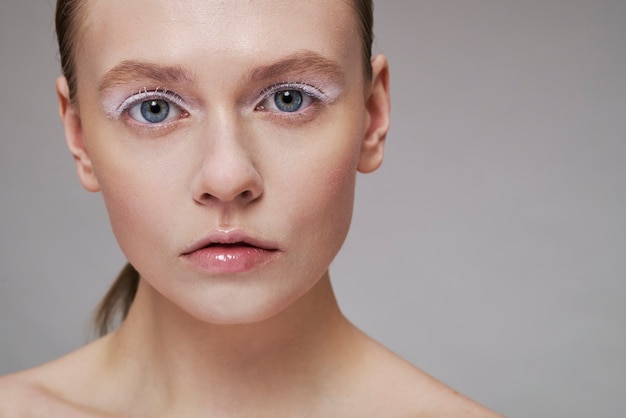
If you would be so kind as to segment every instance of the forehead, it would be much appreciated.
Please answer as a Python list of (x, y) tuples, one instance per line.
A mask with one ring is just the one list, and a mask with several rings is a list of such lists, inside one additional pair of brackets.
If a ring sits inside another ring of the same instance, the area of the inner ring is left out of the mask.
[(84, 29), (82, 46), (77, 61), (78, 70), (87, 63), (86, 74), (101, 73), (119, 62), (130, 60), (163, 61), (181, 64), (192, 61), (218, 65), (223, 60), (228, 60), (231, 65), (239, 60), (247, 65), (254, 61), (262, 62), (303, 51), (313, 51), (335, 60), (345, 67), (356, 64), (360, 68), (360, 35), (356, 14), (348, 0), (88, 0), (87, 14)]

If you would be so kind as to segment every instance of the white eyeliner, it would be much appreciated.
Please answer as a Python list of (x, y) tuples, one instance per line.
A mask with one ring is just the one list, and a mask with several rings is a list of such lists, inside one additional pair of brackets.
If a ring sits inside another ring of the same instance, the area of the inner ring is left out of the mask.
[(295, 90), (300, 91), (305, 94), (324, 103), (332, 102), (338, 94), (338, 88), (337, 91), (332, 91), (335, 89), (329, 89), (333, 92), (331, 94), (324, 92), (310, 84), (299, 82), (282, 82), (263, 89), (259, 96), (259, 100), (263, 100), (280, 91), (289, 90)]
[(159, 91), (160, 87), (159, 87), (154, 90), (148, 91), (145, 86), (143, 90), (134, 94), (125, 99), (119, 106), (109, 106), (109, 102), (114, 99), (108, 100), (103, 103), (108, 110), (105, 112), (111, 117), (118, 118), (125, 112), (133, 106), (137, 104), (151, 99), (164, 100), (172, 103), (183, 110), (187, 108), (185, 101), (178, 95), (174, 93), (170, 93), (165, 87), (163, 91)]

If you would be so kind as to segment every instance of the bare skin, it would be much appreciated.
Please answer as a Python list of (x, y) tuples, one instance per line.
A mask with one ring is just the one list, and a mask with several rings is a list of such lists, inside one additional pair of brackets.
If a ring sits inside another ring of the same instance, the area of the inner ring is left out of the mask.
[[(58, 416), (71, 417), (170, 417), (174, 416), (275, 417), (279, 416), (344, 417), (493, 417), (501, 416), (464, 397), (398, 357), (362, 333), (343, 317), (334, 300), (328, 279), (324, 277), (298, 304), (260, 324), (226, 329), (184, 319), (186, 325), (178, 329), (157, 329), (161, 316), (186, 316), (175, 307), (153, 306), (146, 286), (142, 286), (134, 309), (120, 330), (52, 363), (2, 378), (0, 382), (0, 403), (3, 407), (1, 417)], [(168, 343), (146, 347), (140, 338), (156, 341), (163, 335), (168, 335)], [(154, 364), (166, 365), (155, 369)]]
[[(54, 362), (0, 379), (0, 417), (399, 417), (493, 417), (500, 416), (462, 396), (406, 362), (358, 330), (339, 312), (327, 269), (342, 244), (350, 224), (356, 172), (371, 172), (380, 165), (389, 124), (389, 70), (383, 55), (372, 59), (373, 79), (364, 78), (359, 35), (352, 8), (337, 0), (301, 1), (286, 8), (281, 0), (235, 1), (187, 0), (184, 7), (162, 0), (89, 2), (88, 28), (82, 42), (77, 66), (78, 102), (70, 100), (66, 79), (57, 80), (61, 117), (80, 180), (87, 190), (102, 192), (119, 246), (143, 277), (129, 314), (119, 330)], [(192, 258), (186, 256), (204, 236), (227, 238), (234, 233), (247, 244), (211, 242), (212, 252)], [(147, 113), (165, 108), (163, 101), (170, 101), (172, 112), (162, 121), (145, 121), (133, 97), (152, 103)], [(274, 95), (288, 91), (288, 97), (303, 93), (302, 107), (290, 112), (275, 108)], [(249, 241), (270, 249), (270, 256), (258, 263), (257, 254), (242, 264), (236, 258), (249, 253)], [(218, 250), (218, 259), (236, 262), (224, 265), (211, 259)]]

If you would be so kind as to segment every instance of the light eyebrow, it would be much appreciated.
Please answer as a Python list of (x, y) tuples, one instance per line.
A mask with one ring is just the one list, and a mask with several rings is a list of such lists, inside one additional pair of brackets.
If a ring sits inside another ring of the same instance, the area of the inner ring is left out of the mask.
[[(169, 85), (177, 83), (187, 84), (192, 86), (196, 85), (194, 75), (183, 67), (178, 65), (168, 66), (133, 60), (125, 60), (106, 72), (99, 83), (98, 90), (102, 92), (117, 86), (123, 85), (141, 80), (149, 80), (160, 84)], [(271, 64), (254, 68), (249, 71), (246, 76), (246, 81), (261, 81), (276, 78), (287, 75), (295, 76), (307, 74), (319, 74), (330, 78), (343, 79), (344, 74), (339, 65), (333, 61), (315, 52), (309, 51), (304, 51), (296, 53)]]
[(190, 72), (181, 66), (166, 66), (134, 60), (127, 60), (120, 63), (105, 73), (100, 82), (98, 88), (100, 92), (117, 86), (135, 82), (138, 80), (148, 80), (165, 85), (179, 83), (195, 85), (195, 78)]
[(254, 68), (249, 71), (247, 75), (247, 81), (259, 81), (278, 78), (287, 75), (295, 76), (309, 74), (316, 74), (336, 79), (342, 80), (344, 75), (339, 65), (335, 62), (315, 52), (309, 51), (302, 51), (294, 54), (268, 65)]

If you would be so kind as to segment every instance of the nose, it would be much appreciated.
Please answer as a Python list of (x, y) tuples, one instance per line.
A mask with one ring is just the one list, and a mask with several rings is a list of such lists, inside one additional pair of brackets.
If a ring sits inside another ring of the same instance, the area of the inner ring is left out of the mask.
[(215, 123), (202, 140), (201, 162), (192, 181), (192, 191), (193, 199), (199, 204), (206, 205), (215, 204), (219, 202), (224, 203), (245, 205), (258, 199), (263, 194), (263, 180), (253, 161), (252, 152), (243, 135), (237, 127), (236, 121), (229, 121), (224, 118), (219, 122)]

